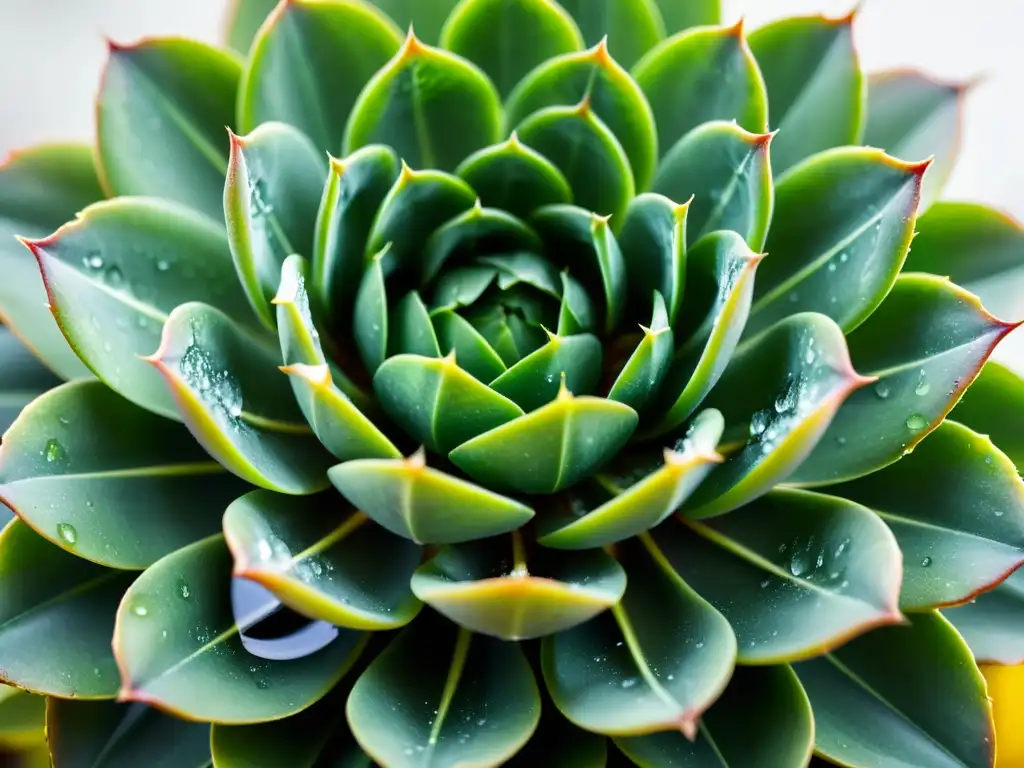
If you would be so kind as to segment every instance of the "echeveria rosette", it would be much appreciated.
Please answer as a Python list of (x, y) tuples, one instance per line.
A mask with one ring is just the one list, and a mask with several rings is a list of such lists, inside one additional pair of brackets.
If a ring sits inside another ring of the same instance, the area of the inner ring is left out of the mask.
[(1018, 265), (1022, 229), (983, 207), (932, 201), (955, 154), (960, 91), (912, 74), (865, 77), (852, 44), (853, 17), (787, 19), (747, 34), (742, 24), (721, 26), (716, 2), (497, 0), (239, 0), (229, 38), (239, 55), (177, 38), (113, 47), (99, 96), (95, 171), (89, 147), (44, 147), (13, 157), (0, 171), (0, 226), (27, 239), (0, 245), (4, 405), (13, 423), (0, 446), (1, 500), (18, 514), (0, 534), (0, 677), (48, 700), (45, 717), (54, 764), (220, 766), (378, 765), (401, 768), (466, 765), (805, 766), (812, 758), (848, 766), (992, 766), (991, 708), (975, 660), (1018, 661), (1024, 590), (1011, 575), (1024, 561), (1020, 436), (1000, 413), (1021, 411), (1019, 378), (985, 360), (1011, 328), (937, 273), (976, 280)]

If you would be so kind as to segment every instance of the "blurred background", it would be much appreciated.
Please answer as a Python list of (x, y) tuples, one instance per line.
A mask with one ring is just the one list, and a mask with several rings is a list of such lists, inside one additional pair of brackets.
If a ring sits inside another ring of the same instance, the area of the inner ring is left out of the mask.
[[(1024, 0), (862, 0), (855, 32), (864, 67), (869, 71), (913, 65), (954, 83), (982, 78), (969, 94), (960, 162), (946, 189), (945, 198), (985, 202), (1024, 220), (1024, 143), (1019, 138), (1024, 116), (1024, 49), (1019, 40), (1024, 14)], [(40, 141), (67, 139), (89, 140), (92, 136), (92, 100), (106, 53), (104, 37), (128, 43), (144, 35), (179, 34), (210, 42), (220, 40), (229, 0), (0, 0), (0, 157), (9, 150)], [(745, 16), (749, 30), (781, 16), (821, 12), (842, 16), (854, 6), (856, 0), (723, 0), (725, 22)], [(994, 312), (1008, 319), (1024, 319), (1024, 272), (1019, 279), (1002, 278), (998, 284), (972, 286)], [(999, 357), (1024, 373), (1024, 328), (1011, 336), (1002, 346)]]

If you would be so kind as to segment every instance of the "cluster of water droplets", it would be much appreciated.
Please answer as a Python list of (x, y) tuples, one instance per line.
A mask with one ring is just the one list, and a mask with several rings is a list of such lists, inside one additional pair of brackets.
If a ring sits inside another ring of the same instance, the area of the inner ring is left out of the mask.
[(215, 364), (212, 355), (199, 343), (198, 338), (200, 329), (197, 320), (193, 319), (189, 344), (179, 362), (179, 370), (186, 383), (193, 389), (208, 406), (221, 414), (228, 423), (237, 428), (241, 428), (243, 424), (241, 417), (243, 405), (243, 393), (237, 378), (226, 368)]
[[(792, 576), (808, 580), (843, 589), (850, 583), (844, 578), (852, 542), (848, 536), (832, 547), (829, 542), (814, 535), (806, 537), (798, 536), (791, 541), (782, 543), (777, 550)], [(767, 588), (772, 582), (767, 579), (761, 582), (761, 588)]]

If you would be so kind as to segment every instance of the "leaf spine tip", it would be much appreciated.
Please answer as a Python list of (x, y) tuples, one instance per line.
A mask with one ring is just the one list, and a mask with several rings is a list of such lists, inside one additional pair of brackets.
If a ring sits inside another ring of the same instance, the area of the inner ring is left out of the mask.
[(404, 460), (405, 466), (412, 471), (419, 471), (425, 469), (426, 465), (426, 454), (425, 447), (421, 445), (418, 449)]

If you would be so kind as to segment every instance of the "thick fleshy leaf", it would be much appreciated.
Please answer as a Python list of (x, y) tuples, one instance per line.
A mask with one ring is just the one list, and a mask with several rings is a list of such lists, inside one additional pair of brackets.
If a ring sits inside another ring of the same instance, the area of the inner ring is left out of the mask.
[(649, 327), (642, 326), (643, 336), (619, 373), (608, 392), (609, 399), (625, 403), (640, 413), (649, 406), (657, 395), (671, 365), (674, 346), (674, 336), (670, 326), (664, 301), (659, 293), (655, 293), (652, 320)]
[(542, 665), (548, 690), (560, 710), (573, 723), (588, 730), (613, 735), (633, 735), (665, 731), (680, 731), (691, 738), (696, 734), (701, 713), (720, 695), (732, 673), (736, 654), (736, 640), (727, 621), (679, 577), (653, 540), (645, 536), (618, 545), (616, 554), (630, 580), (624, 598), (616, 607), (587, 623), (545, 639), (542, 649)]
[(966, 641), (979, 664), (987, 663), (1014, 666), (1024, 663), (1024, 571), (1018, 570), (995, 588), (980, 595), (966, 604), (944, 611), (943, 615), (952, 623)]
[(750, 46), (764, 78), (770, 105), (771, 127), (780, 133), (772, 146), (772, 166), (775, 174), (779, 175), (809, 156), (834, 147), (858, 144), (863, 129), (867, 88), (853, 41), (854, 11), (841, 18), (810, 16), (783, 19), (759, 28), (750, 35)]
[(252, 338), (221, 312), (203, 304), (189, 303), (176, 308), (165, 325), (160, 348), (147, 360), (163, 378), (189, 429), (202, 446), (225, 468), (252, 484), (283, 493), (302, 494), (326, 488), (327, 481), (324, 473), (331, 459), (311, 433), (295, 401), (287, 378), (277, 370), (277, 351)]
[(1024, 382), (1016, 373), (994, 362), (988, 361), (949, 416), (982, 434), (989, 435), (995, 443), (1014, 463), (1019, 469), (1024, 467)]
[(385, 278), (382, 264), (389, 254), (390, 244), (372, 257), (363, 274), (355, 299), (353, 318), (353, 330), (355, 343), (366, 370), (372, 375), (384, 361), (387, 355), (389, 327), (389, 317)]
[[(988, 314), (973, 295), (937, 276), (916, 274), (901, 276), (879, 309), (847, 339), (854, 364), (861, 373), (879, 377), (877, 382), (851, 395), (835, 416), (819, 446), (791, 477), (791, 482), (810, 485), (853, 479), (897, 461), (938, 425), (977, 374), (995, 346), (1015, 325), (1004, 323)], [(864, 430), (865, 423), (873, 425), (869, 433)]]
[(586, 51), (553, 58), (540, 66), (523, 79), (509, 97), (506, 106), (507, 124), (516, 126), (535, 112), (547, 107), (575, 105), (586, 99), (594, 113), (615, 136), (629, 160), (637, 189), (644, 190), (649, 186), (657, 161), (657, 135), (652, 111), (639, 87), (626, 71), (609, 54), (606, 40), (602, 39), (597, 45)]
[(238, 120), (241, 131), (250, 132), (265, 122), (276, 121), (289, 123), (306, 134), (319, 151), (339, 152), (349, 116), (363, 88), (400, 48), (402, 38), (398, 27), (368, 4), (349, 0), (325, 2), (318, 0), (292, 0), (279, 6), (254, 41), (241, 83), (238, 101)]
[(964, 642), (952, 627), (935, 612), (911, 616), (909, 625), (873, 631), (826, 656), (799, 664), (795, 668), (814, 709), (816, 750), (827, 758), (846, 765), (904, 764), (950, 768), (992, 768), (994, 756), (991, 707), (987, 699), (985, 682)]
[(437, 336), (433, 329), (428, 309), (417, 291), (410, 291), (394, 308), (389, 319), (389, 356), (404, 354), (412, 354), (432, 358), (441, 357)]
[(143, 765), (154, 768), (207, 768), (210, 764), (210, 726), (206, 723), (193, 723), (164, 714), (143, 704), (121, 704), (105, 701), (78, 701), (49, 698), (46, 711), (47, 740), (54, 765), (63, 768), (136, 768)]
[(241, 634), (262, 616), (239, 615), (233, 606), (230, 552), (219, 534), (186, 547), (155, 563), (130, 586), (118, 610), (113, 642), (122, 681), (119, 699), (150, 704), (175, 715), (208, 722), (241, 724), (274, 720), (299, 712), (324, 695), (352, 665), (365, 644), (366, 634), (319, 624), (315, 636), (296, 641), (277, 655), (271, 651), (251, 652), (246, 643), (253, 643)]
[[(433, 280), (445, 262), (467, 256), (507, 251), (513, 253), (521, 249), (532, 253), (541, 247), (537, 236), (523, 221), (511, 214), (498, 208), (483, 207), (478, 198), (476, 205), (451, 219), (441, 226), (430, 236), (418, 257), (421, 262), (425, 282)], [(435, 304), (447, 303), (437, 299), (435, 289)]]
[(442, 359), (410, 355), (398, 355), (388, 359), (378, 370), (374, 378), (375, 391), (385, 412), (412, 437), (434, 452), (445, 454), (467, 440), (521, 416), (524, 412), (518, 405), (474, 378), (459, 367), (451, 354)]
[(514, 131), (507, 141), (480, 150), (466, 158), (456, 170), (456, 174), (470, 185), (484, 205), (503, 210), (520, 217), (526, 217), (541, 206), (571, 203), (572, 192), (567, 181), (559, 169), (541, 154), (523, 145)]
[(460, 0), (372, 0), (372, 4), (381, 9), (403, 29), (414, 27), (418, 36), (427, 43), (435, 44), (439, 40), (444, 23)]
[(559, 316), (556, 333), (561, 336), (591, 332), (597, 329), (597, 323), (595, 318), (596, 312), (589, 295), (582, 285), (569, 274), (568, 270), (564, 270), (561, 274), (562, 292), (562, 299), (559, 310)]
[(866, 144), (883, 148), (891, 155), (912, 161), (935, 157), (923, 182), (921, 194), (921, 211), (927, 209), (938, 197), (953, 168), (960, 148), (962, 113), (969, 84), (950, 84), (937, 81), (922, 73), (910, 70), (896, 70), (872, 75), (868, 80), (867, 119), (863, 140)]
[(995, 276), (1024, 265), (1024, 227), (1010, 216), (990, 207), (973, 203), (940, 201), (931, 206), (917, 221), (917, 233), (904, 267), (905, 271), (926, 272), (947, 277), (961, 285)]
[[(707, 411), (696, 418), (692, 429), (676, 450), (665, 449), (663, 466), (652, 471), (637, 482), (628, 485), (629, 478), (620, 478), (613, 475), (599, 475), (597, 479), (605, 490), (614, 494), (610, 500), (564, 524), (539, 537), (538, 542), (544, 546), (561, 549), (583, 549), (608, 545), (637, 535), (658, 525), (674, 512), (722, 458), (715, 450), (723, 428), (722, 416), (714, 411)], [(553, 517), (552, 523), (561, 522)]]
[(392, 535), (372, 523), (364, 514), (347, 508), (332, 490), (312, 497), (291, 497), (257, 490), (236, 500), (224, 513), (224, 534), (234, 559), (234, 575), (259, 582), (287, 606), (304, 615), (343, 627), (377, 631), (394, 629), (411, 621), (421, 607), (409, 588), (409, 580), (420, 561), (420, 548), (407, 540)]
[(754, 250), (763, 248), (772, 216), (774, 197), (769, 149), (774, 134), (750, 133), (733, 122), (711, 121), (695, 128), (678, 141), (662, 159), (652, 186), (653, 191), (679, 201), (689, 201), (687, 220), (687, 244), (693, 244), (707, 234), (719, 230), (731, 230), (740, 234)]
[[(500, 765), (518, 751), (533, 734), (540, 716), (540, 697), (530, 666), (519, 645), (473, 634), (430, 612), (426, 612), (394, 639), (358, 679), (345, 707), (349, 724), (360, 746), (378, 763), (395, 768), (438, 768), (455, 765)], [(381, 717), (382, 712), (402, 712), (402, 717)]]
[(234, 124), (235, 99), (242, 73), (240, 61), (235, 55), (200, 42), (179, 38), (148, 38), (132, 46), (110, 43), (110, 50), (97, 101), (97, 158), (101, 181), (111, 195), (141, 195), (159, 197), (190, 206), (217, 221), (221, 221), (224, 178), (227, 167), (229, 141), (223, 127)]
[(664, 21), (667, 34), (672, 35), (691, 27), (716, 25), (720, 23), (721, 17), (721, 0), (687, 0), (683, 3), (679, 0), (654, 0)]
[(277, 290), (284, 260), (293, 253), (312, 255), (313, 236), (321, 195), (326, 162), (313, 145), (301, 132), (283, 123), (264, 123), (246, 137), (231, 136), (231, 151), (224, 193), (224, 211), (229, 241), (237, 272), (254, 310), (268, 328), (274, 329), (275, 317), (270, 303)]
[(596, 45), (606, 38), (612, 53), (626, 68), (630, 67), (665, 36), (664, 24), (654, 0), (560, 0), (560, 4), (573, 16), (581, 31), (587, 45)]
[(179, 418), (161, 379), (138, 356), (151, 353), (159, 344), (162, 325), (176, 306), (192, 300), (210, 303), (244, 324), (255, 326), (257, 322), (237, 281), (224, 231), (205, 217), (170, 202), (138, 198), (123, 198), (90, 206), (78, 218), (43, 240), (26, 241), (36, 258), (46, 286), (51, 310), (68, 342), (90, 369), (107, 385), (136, 404), (170, 418)]
[[(222, 510), (247, 487), (209, 458), (183, 426), (136, 407), (97, 381), (72, 382), (43, 395), (22, 412), (0, 447), (0, 499), (46, 539), (78, 556), (113, 568), (142, 569), (176, 549), (218, 531)], [(145, 514), (140, 516), (140, 500), (144, 500)]]
[(601, 375), (602, 349), (599, 339), (589, 334), (579, 334), (564, 337), (549, 333), (547, 343), (515, 364), (489, 384), (489, 388), (513, 401), (525, 411), (530, 412), (554, 400), (562, 385), (575, 393), (587, 394), (593, 392)]
[(696, 739), (691, 742), (679, 734), (663, 733), (615, 739), (616, 745), (638, 765), (680, 768), (744, 768), (748, 766), (770, 766), (774, 768), (804, 768), (814, 747), (814, 721), (809, 701), (792, 669), (786, 666), (767, 667), (737, 667), (723, 694), (703, 716)]
[(470, 154), (501, 139), (502, 113), (499, 95), (494, 86), (482, 71), (462, 57), (425, 44), (410, 30), (406, 41), (388, 64), (378, 71), (363, 90), (353, 108), (345, 134), (345, 154), (372, 143), (381, 143), (393, 147), (405, 162), (415, 167), (452, 171)]
[[(42, 364), (18, 338), (6, 327), (0, 325), (0, 435), (5, 433), (25, 407), (45, 392), (61, 384), (61, 380)], [(0, 438), (0, 450), (2, 450), (2, 438)]]
[(656, 291), (664, 300), (670, 327), (676, 328), (683, 305), (686, 276), (687, 222), (690, 202), (679, 204), (662, 195), (644, 192), (631, 201), (617, 239), (623, 254), (632, 298), (643, 307)]
[(243, 55), (247, 54), (259, 29), (277, 5), (279, 0), (231, 0), (230, 2), (225, 39), (229, 47)]
[(427, 466), (422, 450), (404, 460), (377, 460), (373, 459), (350, 461), (331, 468), (328, 473), (331, 482), (353, 505), (389, 531), (418, 543), (453, 543), (478, 539), (511, 531), (520, 527), (533, 517), (533, 511), (521, 503)]
[(739, 642), (739, 658), (743, 663), (774, 664), (821, 654), (872, 628), (901, 621), (898, 603), (901, 578), (901, 554), (895, 537), (873, 512), (852, 502), (804, 491), (777, 490), (730, 514), (703, 522), (670, 522), (651, 533), (681, 577), (726, 616)]
[(455, 353), (459, 367), (481, 382), (490, 382), (507, 370), (501, 358), (484, 337), (465, 318), (446, 308), (432, 313), (431, 318), (441, 351), (446, 354)]
[(18, 519), (7, 524), (0, 535), (0, 656), (3, 660), (0, 676), (4, 682), (32, 692), (67, 698), (96, 699), (113, 698), (118, 688), (118, 671), (109, 645), (117, 605), (136, 574), (105, 568), (70, 554), (46, 541)]
[(760, 269), (746, 334), (749, 336), (798, 311), (816, 311), (831, 317), (847, 332), (863, 322), (885, 298), (903, 265), (913, 234), (915, 212), (920, 198), (921, 180), (928, 163), (907, 164), (874, 149), (858, 147), (829, 150), (802, 163), (776, 185), (774, 220), (764, 249), (773, 256)]
[(515, 641), (555, 634), (581, 624), (619, 602), (626, 588), (626, 575), (615, 559), (598, 549), (569, 555), (538, 550), (528, 556), (520, 535), (514, 532), (512, 536), (444, 548), (417, 571), (412, 580), (412, 589), (421, 600), (462, 627), (504, 640)]
[(1024, 562), (1024, 485), (1013, 463), (992, 444), (990, 440), (955, 422), (945, 421), (914, 452), (882, 470), (844, 484), (827, 487), (822, 491), (853, 500), (876, 511), (894, 532), (904, 556), (904, 574), (900, 606), (907, 610), (919, 610), (964, 602), (1001, 581)]
[(37, 264), (15, 239), (15, 235), (32, 238), (45, 237), (86, 207), (104, 197), (97, 177), (91, 148), (84, 145), (62, 144), (41, 146), (10, 154), (0, 166), (0, 262), (5, 278), (0, 284), (0, 316), (50, 369), (64, 379), (87, 378), (92, 374), (68, 345), (47, 307), (48, 302)]
[(529, 72), (537, 66), (556, 56), (579, 50), (583, 47), (583, 39), (573, 19), (560, 5), (543, 0), (467, 0), (459, 5), (446, 22), (440, 41), (441, 46), (475, 63), (494, 83), (500, 95), (505, 96)]
[(821, 438), (839, 407), (853, 391), (871, 381), (854, 372), (841, 331), (830, 319), (808, 312), (787, 319), (753, 342), (740, 349), (703, 405), (720, 410), (726, 418), (726, 443), (736, 439), (742, 446), (711, 473), (685, 504), (685, 515), (697, 519), (723, 514), (753, 500), (787, 478), (803, 462)]
[(623, 216), (635, 192), (634, 179), (629, 160), (622, 146), (609, 128), (597, 115), (586, 98), (577, 105), (548, 107), (533, 114), (517, 125), (516, 130), (520, 140), (550, 160), (564, 175), (572, 189), (574, 202), (582, 208), (600, 215), (618, 218)]
[(563, 386), (554, 401), (520, 418), (493, 429), (461, 445), (448, 455), (458, 467), (475, 479), (491, 487), (535, 494), (552, 492), (566, 488), (593, 474), (623, 447), (635, 429), (638, 417), (635, 411), (623, 404), (595, 397), (575, 397)]
[[(741, 128), (754, 133), (764, 133), (768, 126), (768, 103), (764, 82), (747, 42), (742, 21), (731, 27), (702, 27), (670, 37), (646, 54), (631, 71), (650, 103), (657, 124), (659, 150), (663, 157), (685, 135), (699, 125), (713, 120), (736, 121)], [(713, 60), (715, 66), (706, 65)]]

